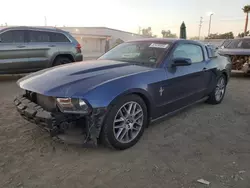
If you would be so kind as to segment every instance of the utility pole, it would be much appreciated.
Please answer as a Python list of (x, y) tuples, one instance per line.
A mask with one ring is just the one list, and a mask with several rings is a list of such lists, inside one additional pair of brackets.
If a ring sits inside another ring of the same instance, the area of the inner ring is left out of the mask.
[(203, 21), (202, 22), (203, 17), (200, 17), (199, 32), (199, 39), (200, 41), (200, 37), (201, 29)]
[(211, 18), (213, 14), (212, 12), (210, 15), (209, 24), (208, 33), (208, 37), (209, 39), (211, 25)]
[(138, 34), (141, 34), (141, 27), (139, 26)]
[(46, 15), (44, 18), (45, 26), (47, 26), (47, 20)]

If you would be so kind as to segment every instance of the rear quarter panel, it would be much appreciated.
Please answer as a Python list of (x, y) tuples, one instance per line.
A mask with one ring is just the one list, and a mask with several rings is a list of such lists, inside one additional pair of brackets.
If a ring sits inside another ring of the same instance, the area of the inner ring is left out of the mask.
[(228, 82), (229, 81), (231, 73), (232, 67), (232, 63), (229, 57), (227, 56), (217, 54), (217, 59), (216, 57), (214, 61), (216, 61), (218, 65), (218, 68), (217, 68), (220, 73), (226, 73), (227, 77)]

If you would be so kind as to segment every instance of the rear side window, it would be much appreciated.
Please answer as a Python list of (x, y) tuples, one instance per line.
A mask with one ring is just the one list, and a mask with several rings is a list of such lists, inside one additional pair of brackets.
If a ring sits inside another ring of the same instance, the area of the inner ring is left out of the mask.
[(3, 33), (0, 35), (1, 43), (23, 43), (25, 40), (25, 31), (21, 30), (10, 30), (12, 31), (7, 31)]
[(198, 63), (203, 61), (204, 60), (203, 56), (203, 52), (201, 47), (199, 45), (191, 44), (180, 44), (175, 50), (173, 54), (173, 58), (187, 58), (191, 59), (192, 63)]
[(59, 33), (55, 33), (51, 32), (50, 34), (51, 40), (51, 42), (70, 42), (68, 38), (63, 34)]
[(29, 42), (50, 42), (50, 39), (49, 32), (39, 31), (30, 31), (29, 34)]

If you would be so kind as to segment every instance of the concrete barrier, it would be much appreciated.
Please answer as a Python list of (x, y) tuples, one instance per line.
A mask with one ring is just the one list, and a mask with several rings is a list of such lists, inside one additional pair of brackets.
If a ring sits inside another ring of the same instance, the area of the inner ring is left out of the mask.
[(0, 81), (4, 81), (17, 80), (29, 74), (0, 74)]

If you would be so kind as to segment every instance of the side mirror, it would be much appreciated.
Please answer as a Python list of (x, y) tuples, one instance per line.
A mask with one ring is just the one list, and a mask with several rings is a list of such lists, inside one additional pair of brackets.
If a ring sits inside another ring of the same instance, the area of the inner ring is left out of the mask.
[(176, 58), (172, 60), (174, 61), (173, 62), (172, 67), (183, 66), (188, 66), (192, 64), (192, 63), (191, 59), (187, 58)]

